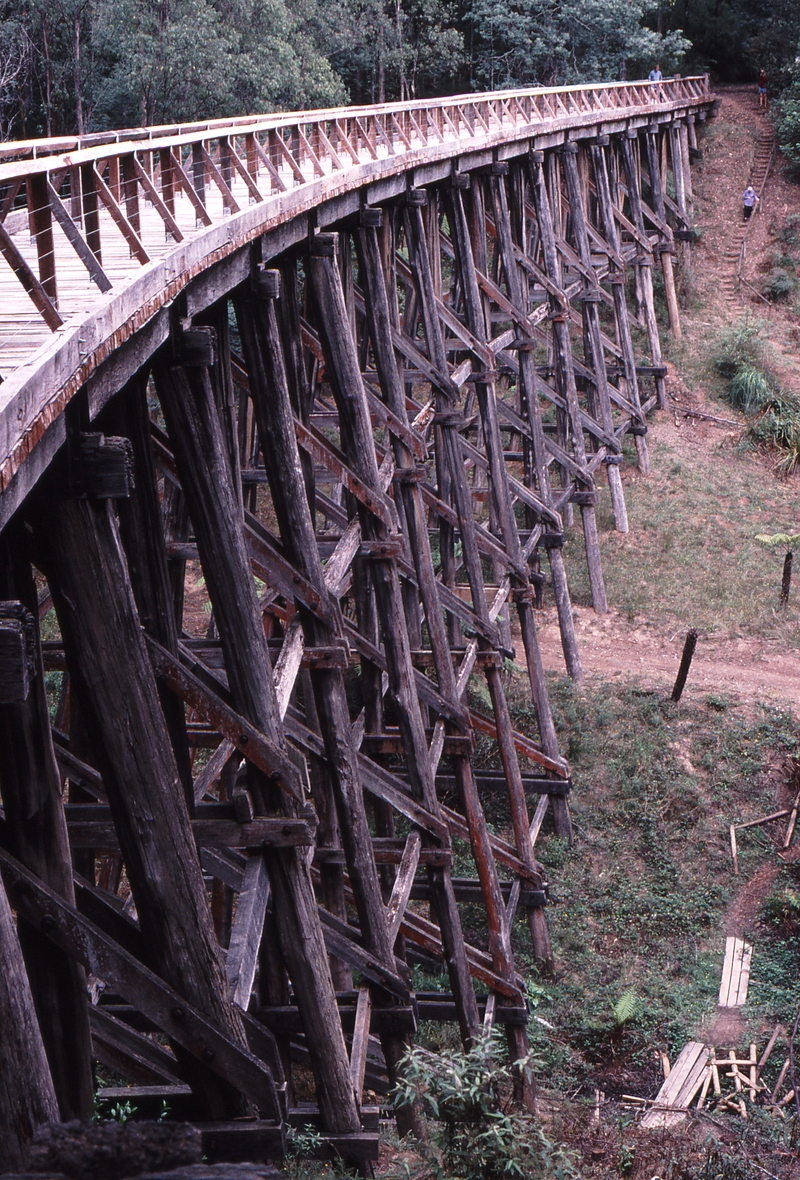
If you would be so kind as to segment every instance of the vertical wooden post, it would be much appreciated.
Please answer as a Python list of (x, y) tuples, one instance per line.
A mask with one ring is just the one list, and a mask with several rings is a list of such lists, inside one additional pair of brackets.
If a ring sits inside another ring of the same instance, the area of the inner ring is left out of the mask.
[[(577, 144), (567, 143), (563, 149), (563, 160), (572, 220), (573, 235), (584, 269), (582, 310), (587, 363), (594, 373), (597, 404), (600, 423), (607, 434), (613, 436), (614, 430), (598, 305), (600, 294), (595, 281), (590, 277), (593, 273), (591, 251), (584, 209), (577, 155)], [(628, 533), (628, 519), (618, 463), (608, 463), (606, 467), (616, 530), (622, 533)]]
[[(515, 597), (543, 749), (552, 757), (559, 758), (558, 744), (548, 698), (531, 603), (530, 583), (523, 575), (523, 558), (506, 475), (493, 381), (477, 379), (476, 387), (490, 474), (490, 485), (500, 530), (505, 547), (518, 569), (511, 579), (518, 592)], [(451, 191), (453, 237), (462, 285), (466, 321), (473, 335), (483, 344), (487, 341), (484, 311), (479, 290), (461, 189), (454, 187)]]
[[(225, 976), (208, 909), (198, 855), (174, 759), (110, 501), (66, 500), (56, 490), (48, 503), (36, 506), (34, 530), (63, 636), (72, 689), (76, 691), (99, 739), (97, 754), (145, 940), (154, 970), (233, 1038), (244, 1044), (243, 1027), (228, 1002)], [(201, 1063), (182, 1055), (182, 1065), (207, 1116), (223, 1118), (249, 1111), (242, 1097)]]
[[(440, 691), (457, 709), (461, 707), (436, 587), (434, 568), (428, 541), (424, 510), (418, 485), (414, 481), (400, 478), (397, 491), (406, 506), (405, 517), (409, 531), (409, 540), (426, 617)], [(376, 230), (364, 227), (358, 232), (357, 241), (361, 263), (370, 333), (383, 392), (387, 402), (403, 421), (407, 421), (404, 400), (393, 353), (388, 303)], [(473, 843), (473, 851), (486, 898), (490, 929), (490, 943), (498, 971), (508, 977), (511, 971), (510, 946), (502, 917), (502, 900), (487, 829), (469, 757), (456, 756), (454, 766), (460, 795), (469, 824)], [(394, 439), (394, 449), (399, 471), (413, 471), (415, 465), (413, 456), (400, 439)]]
[[(594, 167), (598, 201), (605, 237), (612, 249), (611, 272), (610, 277), (619, 344), (620, 344), (629, 400), (641, 411), (640, 399), (625, 287), (626, 273), (609, 181), (608, 162), (608, 137), (599, 135), (597, 145), (591, 148)], [(646, 474), (649, 470), (649, 459), (645, 436), (646, 427), (644, 415), (640, 412), (637, 421), (630, 424), (635, 437), (639, 466)]]
[(171, 149), (162, 147), (159, 151), (162, 198), (169, 212), (174, 216), (175, 212), (175, 191), (173, 162)]
[(82, 226), (83, 209), (81, 195), (81, 170), (79, 166), (73, 166), (68, 169), (70, 194), (70, 212), (73, 219), (78, 226)]
[(132, 153), (121, 157), (122, 188), (127, 218), (137, 235), (141, 237), (141, 229), (137, 175), (135, 169), (135, 162)]
[(191, 170), (193, 186), (202, 204), (205, 206), (206, 202), (206, 170), (205, 161), (202, 152), (202, 144), (199, 142), (192, 145), (191, 152)]
[[(96, 426), (109, 434), (122, 436), (130, 440), (133, 453), (134, 471), (133, 485), (129, 498), (118, 502), (118, 522), (138, 613), (143, 629), (170, 652), (176, 654), (180, 631), (174, 608), (173, 590), (170, 580), (150, 433), (150, 421), (147, 404), (148, 368), (134, 377), (108, 405), (98, 417)], [(166, 686), (159, 686), (159, 696), (190, 815), (194, 815), (195, 805), (191, 768), (188, 751), (184, 703)]]
[[(347, 314), (330, 234), (316, 239), (317, 253), (310, 255), (309, 270), (321, 326), (328, 370), (339, 414), (343, 448), (354, 471), (372, 490), (381, 491), (367, 406), (354, 341), (348, 330)], [(414, 675), (396, 565), (393, 558), (372, 561), (372, 575), (380, 617), (390, 685), (407, 755), (407, 765), (413, 793), (435, 815), (438, 809), (434, 780), (431, 773), (426, 739), (414, 682)], [(457, 1006), (462, 1036), (467, 1043), (475, 1038), (479, 1024), (477, 1008), (467, 966), (459, 918), (449, 875), (440, 870), (431, 874), (441, 931)], [(364, 509), (359, 513), (364, 540), (386, 539), (386, 526)]]
[(58, 301), (56, 275), (56, 267), (53, 238), (52, 217), (47, 188), (47, 174), (39, 173), (28, 178), (26, 182), (30, 232), (35, 244), (38, 261), (39, 279), (48, 296), (56, 306)]
[[(265, 635), (245, 542), (241, 510), (233, 481), (207, 367), (203, 366), (172, 366), (165, 355), (155, 369), (156, 381), (191, 517), (223, 649), (231, 694), (236, 709), (282, 748), (284, 743)], [(308, 866), (301, 850), (287, 846), (269, 853), (268, 868), (274, 900), (273, 908), (285, 961), (293, 983), (305, 1029), (325, 1128), (343, 1133), (357, 1129), (360, 1122), (349, 1078), (349, 1066)], [(251, 765), (248, 770), (257, 810), (296, 815), (296, 807), (290, 798)]]
[[(676, 121), (669, 127), (670, 149), (676, 203), (686, 223), (691, 220), (691, 214), (688, 207), (686, 185), (686, 175), (689, 167), (687, 159), (684, 164), (683, 138), (681, 132), (686, 133), (685, 123), (681, 129), (680, 122)], [(684, 274), (689, 275), (691, 268), (691, 247), (689, 242), (682, 237), (679, 243), (679, 256)]]
[[(586, 454), (575, 380), (570, 336), (563, 303), (551, 294), (549, 298), (552, 310), (553, 336), (555, 344), (558, 382), (569, 409), (573, 445), (576, 459), (582, 466), (586, 465)], [(543, 171), (543, 153), (539, 151), (528, 154), (539, 229), (548, 277), (557, 287), (562, 288), (561, 274)], [(603, 614), (608, 610), (604, 583), (594, 505), (581, 505), (581, 511), (593, 605), (596, 613)], [(566, 303), (566, 295), (561, 298)]]
[[(10, 853), (68, 901), (74, 904), (71, 855), (62, 801), (62, 782), (53, 750), (37, 619), (37, 594), (26, 552), (25, 529), (12, 524), (4, 531), (0, 545), (0, 599), (17, 599), (28, 612), (33, 651), (32, 681), (26, 699), (0, 706), (0, 788), (5, 815), (5, 846)], [(75, 963), (21, 916), (17, 927), (62, 1118), (89, 1118), (92, 1107), (94, 1085), (84, 969)]]
[[(238, 298), (236, 308), (273, 501), (285, 551), (291, 562), (324, 596), (326, 589), (296, 443), (289, 389), (275, 305), (280, 275), (276, 270), (257, 275), (266, 286), (261, 299)], [(365, 946), (391, 971), (395, 970), (394, 951), (374, 860), (356, 752), (350, 737), (349, 717), (344, 678), (340, 669), (310, 668), (307, 679), (313, 694), (313, 706), (327, 756), (326, 772), (336, 803), (339, 830)], [(340, 637), (302, 606), (299, 613), (308, 646), (329, 645)], [(385, 1037), (387, 1065), (400, 1060), (406, 1047), (401, 1038)]]
[(659, 158), (658, 143), (659, 129), (657, 123), (647, 127), (646, 140), (652, 206), (661, 223), (661, 242), (659, 247), (664, 280), (670, 329), (675, 339), (682, 339), (679, 309), (675, 285), (673, 258), (675, 250), (672, 231), (667, 222)]
[(0, 1060), (0, 1167), (6, 1172), (25, 1171), (28, 1160), (28, 1149), (35, 1132), (42, 1124), (59, 1121), (59, 1110), (14, 922), (3, 883), (0, 879)]
[(119, 157), (115, 155), (108, 156), (108, 186), (115, 201), (120, 204), (120, 164)]
[[(532, 435), (531, 460), (539, 493), (546, 504), (552, 503), (540, 404), (536, 384), (536, 375), (532, 347), (523, 347), (518, 351), (521, 406), (525, 413)], [(528, 310), (520, 267), (515, 257), (511, 218), (507, 195), (505, 178), (500, 174), (492, 177), (493, 206), (498, 248), (511, 300), (518, 310), (527, 316)], [(568, 674), (576, 683), (581, 684), (584, 678), (575, 631), (567, 577), (560, 546), (548, 550), (554, 594), (556, 601), (563, 650)], [(517, 244), (524, 250), (523, 242)], [(520, 199), (524, 202), (524, 190)]]
[[(637, 264), (640, 277), (648, 340), (653, 365), (661, 367), (662, 362), (660, 338), (655, 310), (652, 277), (652, 251), (641, 251)], [(621, 139), (621, 146), (630, 208), (633, 222), (640, 234), (645, 238), (647, 237), (643, 214), (637, 162), (637, 157), (634, 153), (634, 141), (638, 150), (638, 133), (630, 130), (627, 135)], [(658, 407), (663, 409), (666, 403), (664, 377), (658, 374), (655, 379)]]
[(94, 167), (93, 163), (81, 164), (81, 185), (83, 204), (83, 213), (84, 225), (87, 243), (100, 264), (102, 264), (98, 200)]
[[(437, 391), (438, 406), (437, 451), (442, 453), (442, 468), (446, 469), (459, 521), (465, 567), (468, 571), (474, 610), (484, 621), (489, 620), (472, 509), (453, 412), (441, 391)], [(448, 373), (441, 324), (436, 313), (426, 244), (419, 205), (412, 205), (407, 208), (405, 222), (406, 238), (421, 306), (430, 358), (442, 374)], [(527, 829), (527, 812), (507, 705), (500, 680), (499, 667), (490, 668), (486, 672), (498, 729), (500, 750), (515, 822), (515, 836), (522, 828), (521, 820), (524, 812), (525, 842), (519, 846), (521, 855), (529, 855), (530, 844)], [(551, 954), (547, 930), (539, 924), (531, 929), (536, 959), (544, 963), (550, 960)]]

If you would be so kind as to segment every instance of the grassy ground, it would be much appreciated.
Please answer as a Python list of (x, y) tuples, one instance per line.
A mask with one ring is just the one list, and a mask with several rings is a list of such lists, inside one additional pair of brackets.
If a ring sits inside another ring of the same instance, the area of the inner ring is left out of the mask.
[[(792, 648), (800, 647), (800, 595), (795, 595), (786, 610), (777, 609), (783, 551), (768, 551), (754, 539), (757, 533), (800, 532), (800, 480), (777, 480), (765, 458), (737, 448), (734, 433), (717, 430), (713, 438), (699, 446), (697, 428), (686, 425), (676, 429), (672, 420), (663, 416), (650, 432), (651, 474), (641, 476), (629, 458), (623, 473), (631, 532), (624, 537), (614, 532), (608, 488), (601, 488), (598, 518), (608, 599), (630, 621), (667, 629), (693, 625), (705, 633), (778, 639)], [(571, 587), (576, 603), (591, 604), (581, 530), (571, 529), (565, 553)], [(733, 418), (732, 410), (723, 404), (711, 404), (709, 412)], [(705, 436), (715, 428), (705, 427)]]
[[(768, 837), (757, 829), (741, 841), (740, 878), (733, 878), (727, 825), (774, 811), (789, 788), (782, 786), (797, 750), (797, 721), (788, 711), (762, 710), (755, 719), (715, 696), (701, 705), (677, 705), (632, 683), (612, 688), (598, 683), (579, 694), (563, 681), (553, 694), (560, 729), (574, 772), (572, 811), (577, 840), (571, 850), (552, 836), (539, 851), (553, 878), (553, 903), (548, 912), (558, 966), (554, 982), (542, 980), (537, 1011), (557, 1028), (556, 1036), (543, 1038), (553, 1076), (561, 1088), (598, 1083), (611, 1092), (644, 1093), (642, 1086), (658, 1086), (654, 1050), (665, 1050), (673, 1058), (687, 1040), (701, 1032), (716, 1009), (728, 909), (739, 888), (775, 851)], [(774, 967), (761, 974), (763, 945), (786, 943), (780, 929), (763, 921), (756, 907), (748, 924), (758, 935), (759, 950), (753, 963), (753, 998), (746, 1014), (761, 1040), (767, 1027), (791, 1017), (798, 999), (796, 950), (789, 965), (782, 949), (783, 985), (773, 990)], [(628, 994), (625, 1020), (613, 1011)]]

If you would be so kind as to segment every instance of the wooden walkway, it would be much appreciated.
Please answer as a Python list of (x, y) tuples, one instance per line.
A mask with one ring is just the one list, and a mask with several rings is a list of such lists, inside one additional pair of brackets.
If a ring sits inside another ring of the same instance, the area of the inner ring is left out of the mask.
[[(623, 130), (706, 113), (712, 101), (707, 78), (686, 78), (658, 84), (632, 83), (463, 96), (419, 104), (409, 103), (121, 132), (109, 135), (5, 145), (0, 150), (0, 308), (0, 487), (4, 487), (71, 395), (61, 388), (76, 389), (124, 339), (204, 269), (265, 232), (283, 226), (287, 242), (294, 240), (289, 223), (327, 202), (341, 205), (345, 194), (371, 182), (374, 199), (403, 191), (417, 170), (433, 169), (432, 176), (451, 172), (461, 154), (487, 151), (502, 160), (506, 146), (528, 140), (546, 147), (595, 130)], [(667, 208), (681, 212), (665, 194)]]
[(746, 1003), (752, 953), (752, 947), (739, 938), (729, 936), (726, 941), (726, 948), (718, 1003), (720, 1008), (740, 1008)]

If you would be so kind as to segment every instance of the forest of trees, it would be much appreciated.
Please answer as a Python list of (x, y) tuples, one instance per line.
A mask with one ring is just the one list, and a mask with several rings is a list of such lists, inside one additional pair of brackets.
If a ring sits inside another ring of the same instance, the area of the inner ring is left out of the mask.
[(0, 138), (20, 138), (354, 102), (367, 102), (515, 86), (643, 77), (658, 59), (665, 72), (712, 71), (717, 78), (733, 81), (752, 78), (763, 63), (777, 87), (791, 85), (798, 51), (795, 0), (765, 0), (757, 6), (746, 0), (6, 0), (0, 3)]

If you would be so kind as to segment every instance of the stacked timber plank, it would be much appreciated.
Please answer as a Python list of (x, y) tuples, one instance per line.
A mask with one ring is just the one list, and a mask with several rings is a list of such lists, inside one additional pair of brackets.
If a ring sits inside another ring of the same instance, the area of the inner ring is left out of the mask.
[(673, 1126), (685, 1119), (690, 1104), (701, 1089), (710, 1071), (708, 1063), (709, 1050), (702, 1042), (689, 1042), (683, 1049), (672, 1066), (652, 1106), (642, 1118), (641, 1126), (650, 1129)]

